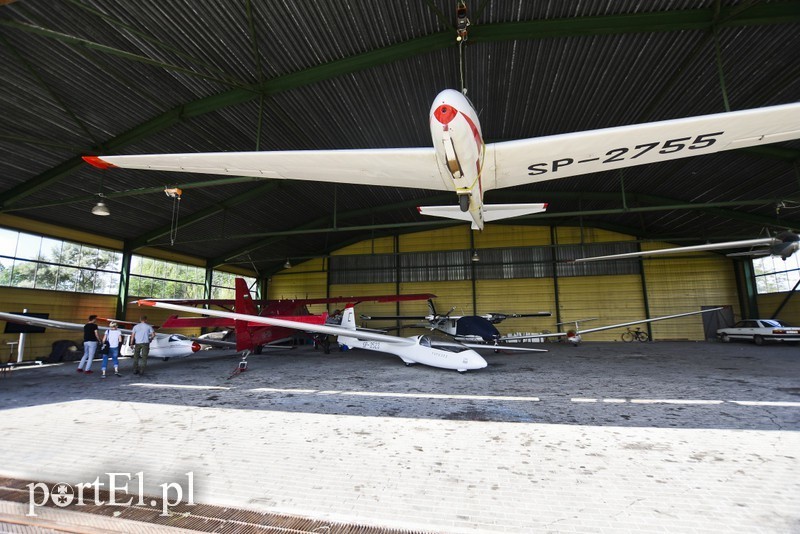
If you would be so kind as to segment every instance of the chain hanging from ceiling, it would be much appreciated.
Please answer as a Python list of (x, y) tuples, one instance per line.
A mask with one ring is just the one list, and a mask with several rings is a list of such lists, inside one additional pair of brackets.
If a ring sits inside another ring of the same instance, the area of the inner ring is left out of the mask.
[(181, 188), (165, 188), (164, 192), (169, 197), (173, 199), (169, 236), (171, 246), (174, 245), (177, 235), (180, 203), (182, 192)]
[(467, 7), (464, 0), (459, 0), (456, 7), (456, 27), (457, 35), (456, 39), (459, 49), (459, 60), (460, 82), (461, 90), (462, 94), (466, 95), (467, 91), (465, 84), (466, 66), (466, 59), (464, 51), (464, 45), (468, 37), (468, 28), (471, 24), (467, 16)]

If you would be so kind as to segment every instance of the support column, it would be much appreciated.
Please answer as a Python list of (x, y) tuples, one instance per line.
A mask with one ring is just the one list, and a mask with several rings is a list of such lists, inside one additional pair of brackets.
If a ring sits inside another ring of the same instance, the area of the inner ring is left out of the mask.
[[(550, 226), (551, 263), (554, 292), (554, 301), (556, 313), (556, 323), (562, 323), (559, 301), (558, 271), (557, 268), (558, 264), (557, 259), (557, 227)], [(557, 330), (561, 331), (561, 325), (558, 325)]]
[(115, 317), (123, 320), (127, 320), (127, 303), (130, 285), (130, 269), (133, 252), (127, 240), (123, 245), (122, 258), (116, 310)]
[(212, 292), (213, 272), (213, 268), (208, 265), (207, 262), (205, 270), (204, 299), (208, 300), (211, 299)]

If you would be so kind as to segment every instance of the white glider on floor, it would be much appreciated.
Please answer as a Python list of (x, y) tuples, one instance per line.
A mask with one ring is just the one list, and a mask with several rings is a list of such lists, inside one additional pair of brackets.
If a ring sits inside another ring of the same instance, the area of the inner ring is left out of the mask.
[[(312, 324), (270, 317), (207, 309), (203, 310), (156, 300), (141, 300), (137, 302), (141, 306), (149, 306), (230, 319), (255, 324), (262, 324), (295, 329), (300, 331), (338, 336), (339, 345), (393, 354), (401, 358), (407, 365), (420, 364), (463, 372), (487, 367), (487, 362), (474, 349), (495, 350), (493, 345), (474, 345), (434, 340), (425, 335), (409, 337), (399, 337), (370, 331), (356, 330), (355, 315), (352, 305), (346, 307), (343, 314), (341, 326), (327, 324), (323, 325)], [(541, 349), (502, 347), (504, 351), (529, 352), (547, 352)]]

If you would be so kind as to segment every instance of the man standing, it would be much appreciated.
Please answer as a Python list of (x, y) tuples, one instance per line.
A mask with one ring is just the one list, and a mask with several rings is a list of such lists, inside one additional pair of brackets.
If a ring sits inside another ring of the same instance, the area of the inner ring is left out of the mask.
[[(147, 358), (149, 354), (150, 343), (155, 336), (154, 330), (147, 322), (147, 317), (142, 315), (138, 324), (133, 327), (131, 336), (130, 345), (134, 347), (133, 358), (133, 375), (143, 375), (146, 367)], [(138, 361), (141, 355), (141, 363)]]
[(84, 352), (83, 356), (78, 365), (77, 371), (87, 374), (93, 373), (91, 366), (98, 347), (98, 344), (101, 340), (96, 322), (97, 315), (90, 315), (87, 322), (84, 326), (84, 335), (83, 340)]

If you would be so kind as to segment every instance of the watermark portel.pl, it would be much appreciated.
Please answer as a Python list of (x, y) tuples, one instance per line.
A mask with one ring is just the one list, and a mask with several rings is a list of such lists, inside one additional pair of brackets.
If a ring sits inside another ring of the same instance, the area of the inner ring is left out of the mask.
[[(72, 505), (83, 506), (87, 504), (125, 507), (134, 506), (157, 506), (159, 502), (153, 499), (147, 501), (144, 492), (144, 472), (130, 473), (104, 473), (107, 478), (107, 483), (101, 481), (100, 475), (92, 482), (75, 484), (75, 486), (65, 483), (57, 483), (50, 486), (42, 482), (28, 483), (29, 495), (29, 508), (27, 516), (36, 516), (36, 508), (46, 505), (50, 500), (56, 507), (65, 508)], [(183, 502), (184, 492), (183, 486), (177, 482), (166, 482), (161, 484), (161, 516), (169, 516), (169, 508)], [(186, 472), (186, 505), (195, 505), (193, 500), (194, 490), (194, 479), (193, 472)], [(100, 489), (106, 489), (108, 493), (108, 501), (100, 500)], [(136, 493), (129, 492), (129, 484), (132, 480), (136, 486)], [(134, 496), (138, 498), (134, 504)]]

